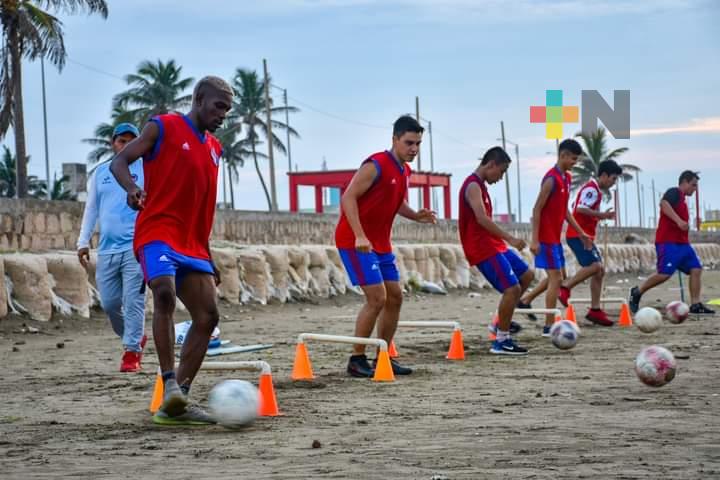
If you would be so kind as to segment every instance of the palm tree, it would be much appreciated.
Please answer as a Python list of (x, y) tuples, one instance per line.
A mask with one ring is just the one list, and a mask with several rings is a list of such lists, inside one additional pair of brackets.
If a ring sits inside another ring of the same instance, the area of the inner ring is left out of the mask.
[(41, 57), (48, 60), (59, 69), (63, 68), (67, 54), (64, 43), (62, 23), (59, 19), (40, 7), (49, 7), (56, 11), (71, 13), (82, 11), (90, 14), (97, 13), (106, 19), (108, 12), (106, 0), (0, 0), (0, 22), (2, 26), (2, 46), (0, 50), (0, 62), (2, 70), (0, 77), (0, 137), (4, 137), (11, 124), (14, 132), (17, 163), (17, 197), (25, 197), (28, 192), (27, 166), (28, 158), (26, 150), (22, 87), (22, 59), (33, 60)]
[[(77, 195), (72, 193), (72, 191), (65, 185), (70, 181), (69, 176), (65, 175), (58, 180), (56, 174), (53, 174), (53, 181), (50, 200), (56, 200), (73, 201), (77, 200)], [(47, 183), (43, 180), (36, 180), (35, 183), (34, 188), (31, 188), (31, 196), (40, 199), (47, 199)]]
[(16, 193), (16, 183), (17, 179), (16, 164), (16, 159), (8, 147), (3, 144), (3, 153), (0, 159), (0, 196), (10, 198), (14, 197)]
[(234, 183), (238, 180), (239, 174), (238, 169), (243, 167), (247, 158), (253, 157), (253, 147), (255, 147), (255, 151), (254, 155), (265, 160), (268, 157), (264, 153), (258, 152), (256, 147), (262, 143), (255, 139), (255, 145), (251, 145), (251, 141), (248, 137), (242, 138), (239, 136), (242, 124), (236, 123), (234, 124), (228, 124), (218, 131), (216, 135), (223, 147), (223, 158), (226, 167), (230, 190), (230, 200), (231, 208), (235, 209), (234, 198)]
[[(238, 123), (244, 125), (246, 144), (250, 149), (254, 165), (264, 191), (268, 205), (268, 210), (272, 210), (272, 204), (266, 183), (257, 159), (265, 157), (257, 151), (260, 133), (267, 139), (268, 135), (268, 127), (264, 117), (266, 106), (264, 94), (264, 82), (259, 79), (257, 72), (249, 70), (238, 68), (231, 83), (235, 94), (233, 109), (228, 120), (230, 124)], [(298, 132), (285, 123), (272, 119), (272, 129), (286, 130), (294, 137), (299, 138)], [(273, 107), (273, 101), (270, 97), (270, 113), (283, 113), (287, 112), (294, 113), (300, 111), (296, 107), (288, 106)], [(277, 135), (273, 133), (271, 141), (274, 148), (286, 155), (286, 147)]]
[(140, 63), (136, 73), (125, 75), (125, 81), (131, 87), (113, 98), (114, 108), (127, 109), (140, 126), (153, 116), (181, 110), (191, 105), (192, 95), (185, 92), (195, 82), (192, 77), (182, 78), (182, 67), (178, 65), (172, 59), (167, 62), (158, 59), (156, 63), (147, 60)]
[(93, 138), (86, 138), (81, 141), (95, 147), (91, 152), (89, 152), (87, 158), (90, 163), (96, 163), (111, 158), (114, 154), (112, 148), (112, 135), (116, 126), (121, 123), (129, 123), (138, 124), (133, 113), (125, 109), (120, 105), (115, 105), (112, 112), (110, 123), (101, 123), (95, 129)]

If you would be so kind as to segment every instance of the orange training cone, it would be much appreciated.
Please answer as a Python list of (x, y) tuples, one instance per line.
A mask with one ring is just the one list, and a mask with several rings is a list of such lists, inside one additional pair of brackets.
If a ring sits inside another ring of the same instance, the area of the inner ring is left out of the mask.
[(391, 382), (395, 380), (394, 374), (392, 368), (389, 355), (387, 351), (382, 351), (382, 350), (378, 352), (378, 357), (374, 376), (372, 381), (385, 382)]
[(259, 385), (259, 391), (260, 399), (258, 412), (260, 416), (276, 416), (280, 415), (278, 407), (271, 374), (267, 373), (260, 376)]
[(398, 358), (399, 356), (394, 340), (392, 340), (389, 347), (388, 353), (391, 359), (392, 358)]
[(298, 343), (296, 347), (296, 353), (291, 378), (294, 380), (309, 380), (314, 378), (310, 360), (305, 343)]
[(465, 360), (465, 353), (464, 349), (462, 332), (459, 328), (453, 331), (453, 332), (449, 349), (446, 359), (453, 360)]
[(574, 323), (577, 323), (576, 318), (576, 313), (574, 307), (572, 303), (570, 303), (567, 308), (566, 311), (566, 319)]
[(623, 327), (630, 327), (633, 325), (632, 318), (630, 312), (628, 303), (623, 303), (621, 307), (620, 317), (618, 322), (618, 326)]
[(156, 379), (151, 400), (149, 410), (154, 415), (159, 409), (162, 403), (163, 399), (164, 391), (164, 387), (161, 372), (159, 367), (158, 369)]
[[(491, 324), (492, 325), (497, 326), (499, 322), (499, 318), (497, 312), (496, 312), (493, 317)], [(488, 341), (492, 341), (496, 340), (496, 334), (491, 331), (490, 331), (488, 335)]]

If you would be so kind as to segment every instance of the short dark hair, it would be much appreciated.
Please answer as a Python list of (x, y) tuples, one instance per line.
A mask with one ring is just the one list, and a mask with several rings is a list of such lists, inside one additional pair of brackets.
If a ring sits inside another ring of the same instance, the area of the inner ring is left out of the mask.
[(616, 175), (622, 175), (623, 171), (621, 167), (613, 160), (605, 160), (600, 163), (598, 167), (598, 176), (605, 174), (609, 176)]
[(578, 142), (572, 139), (565, 139), (559, 144), (558, 151), (558, 155), (562, 153), (563, 151), (567, 151), (574, 155), (581, 155), (583, 152), (582, 148)]
[(424, 129), (415, 118), (408, 114), (400, 117), (394, 122), (393, 127), (393, 135), (396, 137), (401, 137), (405, 132), (423, 133)]
[(198, 98), (206, 94), (207, 90), (212, 89), (229, 94), (230, 96), (234, 95), (233, 89), (226, 81), (219, 77), (215, 76), (206, 76), (199, 80), (196, 84), (193, 91), (193, 102), (197, 101)]
[(505, 150), (499, 146), (496, 146), (489, 149), (484, 155), (481, 160), (481, 165), (486, 165), (492, 161), (498, 165), (502, 165), (511, 163), (511, 159)]
[(692, 170), (687, 170), (682, 172), (679, 178), (678, 184), (682, 184), (684, 182), (692, 182), (692, 181), (697, 179), (698, 180), (700, 179), (699, 174), (699, 172), (691, 171)]

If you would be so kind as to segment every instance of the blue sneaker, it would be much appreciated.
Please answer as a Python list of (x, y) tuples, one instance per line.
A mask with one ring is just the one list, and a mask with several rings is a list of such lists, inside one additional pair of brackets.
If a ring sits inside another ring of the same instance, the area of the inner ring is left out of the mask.
[(542, 337), (550, 337), (550, 332), (551, 326), (549, 326), (545, 325), (544, 327), (543, 325)]
[(498, 355), (527, 355), (528, 352), (527, 349), (517, 346), (511, 338), (507, 338), (504, 342), (500, 342), (497, 340), (493, 341), (492, 345), (490, 349), (490, 353)]
[[(517, 322), (513, 321), (511, 321), (510, 325), (509, 332), (511, 335), (515, 335), (519, 333), (522, 329), (522, 325)], [(488, 330), (492, 333), (496, 335), (497, 335), (497, 326), (498, 326), (496, 322), (492, 322), (488, 327)]]

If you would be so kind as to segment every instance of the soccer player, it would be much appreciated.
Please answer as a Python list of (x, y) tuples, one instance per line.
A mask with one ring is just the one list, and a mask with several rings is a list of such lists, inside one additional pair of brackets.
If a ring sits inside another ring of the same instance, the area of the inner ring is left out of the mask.
[[(577, 231), (580, 240), (586, 249), (591, 249), (592, 241), (577, 223), (568, 209), (571, 179), (570, 171), (577, 162), (578, 158), (583, 153), (580, 145), (576, 140), (567, 139), (559, 144), (558, 153), (558, 160), (555, 166), (547, 172), (542, 181), (541, 188), (533, 210), (531, 251), (535, 256), (535, 267), (547, 270), (548, 286), (546, 293), (546, 308), (555, 309), (562, 280), (562, 269), (565, 265), (561, 236), (565, 220)], [(547, 314), (542, 336), (549, 337), (554, 318), (553, 314)]]
[[(194, 88), (191, 111), (187, 115), (169, 114), (153, 117), (144, 128), (141, 134), (112, 160), (111, 171), (126, 192), (128, 205), (140, 211), (136, 223), (134, 249), (143, 269), (145, 280), (152, 291), (154, 304), (153, 332), (164, 385), (164, 400), (152, 421), (162, 425), (208, 424), (215, 421), (200, 408), (189, 404), (187, 399), (191, 384), (205, 356), (211, 334), (219, 319), (215, 296), (219, 276), (211, 260), (209, 240), (214, 218), (217, 188), (218, 164), (223, 151), (219, 141), (211, 134), (221, 126), (232, 105), (233, 90), (223, 79), (210, 76), (200, 80)], [(174, 359), (174, 327), (173, 318), (176, 296), (180, 298), (192, 317), (192, 324), (182, 348), (180, 360), (176, 370)], [(142, 155), (144, 162), (145, 191), (136, 184), (128, 167)]]
[[(378, 325), (378, 337), (383, 339), (390, 345), (396, 330), (403, 299), (395, 257), (392, 252), (391, 235), (392, 225), (397, 214), (421, 223), (436, 223), (435, 213), (425, 208), (415, 212), (406, 201), (409, 178), (411, 173), (409, 163), (413, 161), (419, 150), (424, 128), (413, 118), (407, 115), (398, 118), (394, 124), (391, 150), (375, 153), (365, 160), (353, 177), (341, 199), (341, 215), (335, 233), (335, 242), (351, 283), (361, 288), (365, 294), (365, 303), (358, 315), (355, 328), (355, 337), (370, 337), (377, 321)], [(365, 345), (355, 345), (346, 370), (350, 375), (356, 377), (373, 377), (374, 371), (365, 354)], [(412, 370), (391, 359), (393, 371), (396, 375), (411, 375)]]
[[(90, 241), (99, 219), (99, 237), (96, 281), (103, 309), (107, 315), (114, 331), (122, 340), (124, 350), (120, 365), (120, 372), (140, 372), (144, 346), (147, 338), (144, 334), (145, 314), (144, 310), (145, 296), (141, 289), (143, 282), (142, 270), (133, 253), (132, 245), (137, 211), (130, 208), (126, 202), (126, 193), (111, 174), (109, 162), (104, 162), (95, 169), (88, 182), (88, 194), (77, 245), (77, 257), (84, 268), (88, 267)], [(140, 135), (136, 126), (129, 123), (120, 123), (113, 132), (110, 146), (116, 155), (131, 141)], [(130, 172), (138, 185), (143, 186), (143, 162), (139, 160), (130, 165)]]
[(478, 268), (485, 277), (502, 296), (498, 306), (498, 324), (491, 326), (496, 336), (489, 351), (494, 354), (505, 355), (527, 355), (527, 350), (515, 344), (510, 335), (512, 316), (522, 292), (532, 281), (534, 274), (523, 260), (513, 250), (508, 250), (506, 242), (520, 251), (527, 246), (524, 240), (514, 237), (492, 221), (492, 204), (487, 189), (487, 184), (493, 184), (502, 179), (511, 162), (510, 158), (501, 147), (493, 147), (485, 153), (480, 164), (461, 186), (459, 197), (459, 217), (458, 226), (461, 242), (468, 262)]
[(657, 272), (651, 276), (639, 287), (635, 286), (630, 290), (629, 305), (632, 313), (637, 313), (642, 295), (652, 288), (665, 282), (678, 270), (690, 276), (690, 291), (691, 299), (690, 314), (714, 314), (715, 312), (700, 302), (702, 265), (696, 253), (689, 242), (689, 214), (686, 198), (692, 195), (696, 192), (699, 180), (699, 176), (697, 172), (686, 170), (679, 177), (679, 186), (667, 190), (660, 203), (661, 214), (656, 232), (655, 242), (657, 257)]

